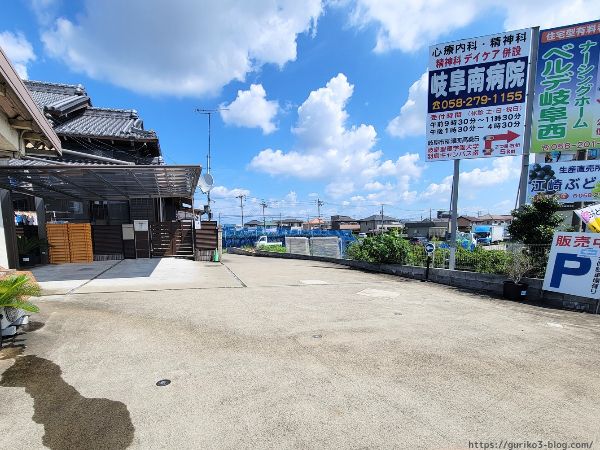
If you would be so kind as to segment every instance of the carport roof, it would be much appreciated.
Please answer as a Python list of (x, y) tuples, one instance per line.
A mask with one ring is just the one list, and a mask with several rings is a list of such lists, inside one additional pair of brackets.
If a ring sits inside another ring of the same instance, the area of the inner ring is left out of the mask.
[(0, 166), (0, 188), (47, 199), (88, 200), (127, 200), (132, 198), (193, 197), (201, 171), (201, 166), (183, 165), (122, 166), (110, 165), (53, 165), (17, 165)]

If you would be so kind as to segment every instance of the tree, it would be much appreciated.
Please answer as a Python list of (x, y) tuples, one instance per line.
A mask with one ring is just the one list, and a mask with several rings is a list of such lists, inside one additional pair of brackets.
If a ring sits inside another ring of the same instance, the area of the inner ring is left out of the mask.
[(551, 245), (554, 233), (562, 222), (562, 217), (558, 212), (560, 208), (560, 204), (555, 196), (537, 195), (533, 199), (531, 204), (524, 205), (512, 212), (514, 218), (508, 230), (512, 238), (527, 245)]

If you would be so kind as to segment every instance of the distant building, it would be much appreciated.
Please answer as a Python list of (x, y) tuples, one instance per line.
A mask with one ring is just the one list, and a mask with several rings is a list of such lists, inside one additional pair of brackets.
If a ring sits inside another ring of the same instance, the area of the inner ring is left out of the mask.
[(427, 219), (422, 221), (409, 222), (405, 223), (406, 234), (409, 238), (416, 237), (425, 237), (429, 239), (434, 237), (439, 238), (445, 238), (446, 234), (449, 230), (449, 219), (439, 219), (429, 220)]
[(321, 218), (313, 218), (315, 219), (311, 219), (308, 221), (303, 223), (302, 228), (306, 230), (317, 229), (326, 229), (328, 228), (330, 224), (328, 222)]
[(269, 220), (268, 221), (258, 220), (252, 220), (245, 223), (244, 224), (245, 227), (250, 228), (264, 227), (269, 228), (273, 228), (277, 227), (277, 223), (274, 222)]
[(281, 227), (297, 228), (301, 228), (304, 222), (304, 221), (299, 219), (293, 218), (284, 218), (284, 219), (276, 221), (277, 225)]
[(360, 225), (358, 221), (348, 216), (340, 215), (331, 216), (331, 230), (349, 230), (357, 233), (360, 229)]
[(488, 214), (480, 216), (469, 216), (465, 215), (458, 217), (457, 222), (457, 226), (459, 231), (466, 232), (470, 232), (473, 225), (498, 225), (506, 227), (512, 223), (513, 216), (509, 215), (493, 215)]
[(397, 219), (386, 215), (375, 214), (366, 218), (358, 220), (358, 222), (360, 227), (359, 231), (362, 233), (371, 233), (376, 232), (382, 230), (386, 231), (387, 230), (395, 228), (402, 228), (403, 224)]
[(477, 218), (477, 225), (498, 225), (507, 226), (511, 224), (513, 219), (513, 215), (492, 215), (488, 214), (486, 215), (482, 215)]

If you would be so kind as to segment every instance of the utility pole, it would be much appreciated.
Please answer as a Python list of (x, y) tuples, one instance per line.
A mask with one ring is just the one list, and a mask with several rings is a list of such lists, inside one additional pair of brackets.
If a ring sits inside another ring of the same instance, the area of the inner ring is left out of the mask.
[[(210, 174), (211, 172), (211, 117), (214, 113), (228, 109), (224, 108), (210, 109), (204, 109), (196, 108), (195, 111), (201, 114), (207, 115), (208, 119), (208, 142), (207, 165), (207, 173)], [(210, 195), (210, 190), (207, 194), (208, 212), (208, 219), (211, 220), (212, 218), (211, 204)]]
[(381, 208), (380, 212), (381, 216), (381, 224), (380, 231), (381, 235), (383, 233), (384, 217), (384, 206), (385, 205), (381, 204)]
[(266, 228), (265, 208), (269, 207), (268, 206), (267, 204), (263, 199), (260, 204), (261, 208), (262, 206), (263, 224), (263, 228)]
[(319, 229), (322, 229), (321, 222), (321, 212), (320, 208), (324, 205), (324, 202), (319, 199), (317, 199), (318, 215), (318, 221)]
[(527, 107), (525, 113), (525, 130), (523, 144), (523, 150), (521, 160), (521, 172), (518, 191), (517, 202), (519, 207), (523, 206), (527, 200), (529, 165), (531, 140), (533, 111), (534, 101), (536, 62), (538, 58), (538, 47), (540, 30), (538, 26), (532, 29), (532, 43), (530, 57), (530, 64), (527, 81), (528, 80), (526, 99), (526, 103)]
[(240, 200), (241, 216), (241, 226), (244, 227), (244, 207), (243, 202), (246, 198), (246, 196), (242, 194), (239, 195), (235, 197)]

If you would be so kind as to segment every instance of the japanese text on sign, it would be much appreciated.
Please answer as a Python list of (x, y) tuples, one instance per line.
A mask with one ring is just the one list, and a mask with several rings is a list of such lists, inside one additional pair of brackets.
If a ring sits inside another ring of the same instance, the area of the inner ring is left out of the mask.
[(598, 182), (600, 182), (600, 161), (571, 161), (543, 165), (535, 163), (529, 166), (529, 196), (530, 198), (538, 194), (556, 194), (562, 203), (568, 203), (580, 201), (594, 201), (594, 195), (592, 192)]
[(428, 142), (427, 161), (439, 160), (517, 155), (522, 151), (523, 141), (526, 93), (531, 34), (529, 29), (432, 46), (430, 52), (427, 135)]
[(600, 298), (600, 238), (597, 234), (566, 232), (556, 232), (554, 236), (544, 280), (543, 290), (545, 290), (586, 297)]
[(598, 64), (600, 52), (600, 21), (543, 31), (540, 35), (539, 57), (537, 64), (536, 96), (534, 103), (532, 152), (544, 152), (558, 150), (581, 150), (600, 147), (600, 86)]

